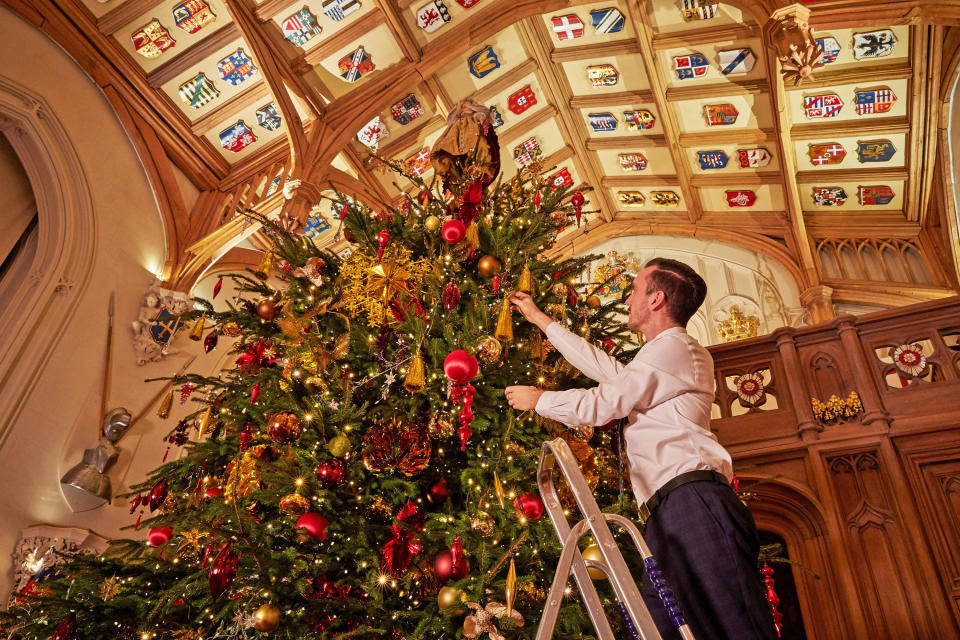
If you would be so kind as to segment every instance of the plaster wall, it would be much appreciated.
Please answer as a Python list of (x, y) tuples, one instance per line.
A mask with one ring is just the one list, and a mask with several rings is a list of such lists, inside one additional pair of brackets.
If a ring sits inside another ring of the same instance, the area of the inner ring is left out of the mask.
[[(38, 523), (89, 528), (111, 538), (132, 520), (122, 501), (95, 511), (73, 514), (62, 496), (58, 481), (63, 472), (78, 461), (83, 449), (95, 445), (110, 293), (115, 292), (115, 329), (107, 407), (123, 405), (136, 413), (158, 388), (140, 383), (144, 378), (166, 375), (180, 367), (175, 360), (137, 368), (129, 339), (129, 325), (136, 317), (142, 295), (164, 262), (163, 228), (155, 197), (135, 150), (100, 89), (55, 43), (6, 8), (0, 5), (0, 75), (45, 101), (44, 112), (59, 120), (79, 161), (79, 174), (86, 183), (93, 206), (94, 260), (83, 281), (72, 282), (63, 294), (72, 298), (67, 321), (59, 335), (38, 332), (29, 339), (20, 359), (42, 362), (37, 376), (24, 380), (10, 374), (16, 367), (0, 372), (0, 393), (17, 396), (12, 414), (17, 416), (0, 447), (0, 594), (12, 585), (10, 553), (21, 529)], [(124, 452), (113, 477), (115, 490), (135, 480), (161, 461), (160, 431), (166, 428), (148, 419), (134, 426), (122, 444)], [(22, 200), (21, 185), (3, 181), (0, 192)], [(142, 437), (152, 444), (142, 456), (135, 452)], [(18, 328), (9, 326), (2, 330), (7, 336)], [(37, 291), (36, 296), (51, 295), (49, 291)], [(44, 265), (33, 265), (31, 276)], [(35, 194), (43, 187), (34, 183)]]

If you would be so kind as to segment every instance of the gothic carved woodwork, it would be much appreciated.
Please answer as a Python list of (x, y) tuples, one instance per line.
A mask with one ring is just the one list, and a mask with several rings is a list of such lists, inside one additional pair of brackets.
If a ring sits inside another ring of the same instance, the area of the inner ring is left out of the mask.
[(784, 83), (796, 86), (805, 80), (814, 80), (813, 71), (824, 66), (822, 61), (823, 49), (816, 41), (809, 25), (810, 10), (799, 3), (776, 10), (764, 26), (763, 30), (767, 46), (774, 50), (780, 63)]

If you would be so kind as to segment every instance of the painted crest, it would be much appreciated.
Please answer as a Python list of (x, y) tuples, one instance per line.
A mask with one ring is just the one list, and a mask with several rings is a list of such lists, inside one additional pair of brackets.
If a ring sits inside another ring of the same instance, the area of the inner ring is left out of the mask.
[(481, 0), (457, 0), (458, 4), (467, 9), (468, 9), (477, 4)]
[(282, 22), (282, 30), (285, 38), (295, 45), (301, 47), (308, 41), (315, 36), (320, 34), (322, 29), (317, 22), (317, 18), (312, 14), (306, 6), (304, 8), (290, 16)]
[(492, 45), (489, 45), (484, 48), (470, 57), (468, 63), (470, 73), (477, 78), (482, 78), (501, 67), (500, 62), (497, 55), (494, 51)]
[(816, 206), (842, 206), (846, 201), (848, 196), (844, 189), (840, 187), (814, 187), (812, 193), (813, 201)]
[(675, 72), (679, 80), (704, 76), (708, 66), (708, 62), (705, 56), (699, 53), (692, 53), (686, 55), (674, 57), (673, 60)]
[(656, 119), (652, 112), (646, 109), (623, 111), (624, 121), (628, 130), (645, 130), (652, 129), (655, 123)]
[(173, 338), (179, 329), (183, 327), (184, 323), (180, 320), (180, 316), (172, 314), (167, 308), (162, 307), (150, 327), (150, 334), (152, 339), (157, 343), (163, 345), (167, 345)]
[(680, 202), (680, 197), (676, 192), (670, 191), (651, 191), (650, 195), (653, 205), (661, 207), (677, 207)]
[(339, 21), (344, 20), (345, 16), (359, 9), (361, 5), (358, 0), (324, 0), (322, 4), (323, 13), (335, 21)]
[(726, 153), (721, 150), (715, 150), (711, 151), (701, 151), (697, 152), (698, 160), (701, 169), (705, 170), (716, 169), (722, 169), (726, 167), (729, 159)]
[(239, 120), (234, 125), (219, 133), (219, 137), (222, 147), (227, 150), (234, 152), (238, 152), (256, 141), (256, 137), (243, 121)]
[(617, 121), (614, 115), (608, 112), (602, 113), (594, 113), (588, 114), (589, 121), (594, 133), (598, 133), (615, 131), (617, 127)]
[(815, 39), (816, 43), (820, 46), (823, 52), (821, 59), (821, 64), (828, 64), (834, 62), (837, 58), (841, 49), (839, 42), (833, 37), (826, 36), (824, 37)]
[(134, 48), (138, 53), (147, 58), (154, 58), (159, 56), (167, 50), (175, 46), (175, 41), (170, 35), (168, 31), (162, 26), (158, 20), (155, 19), (150, 22), (131, 34)]
[(259, 126), (269, 131), (274, 131), (278, 129), (282, 126), (282, 119), (280, 111), (275, 103), (271, 103), (262, 107), (256, 111), (256, 116)]
[(421, 104), (414, 94), (411, 94), (391, 107), (391, 115), (393, 119), (401, 125), (405, 125), (423, 115), (424, 111)]
[(896, 152), (896, 149), (890, 140), (873, 140), (871, 141), (858, 141), (857, 153), (859, 163), (888, 162)]
[(350, 84), (361, 79), (363, 75), (375, 69), (375, 65), (362, 46), (357, 48), (354, 52), (340, 59), (338, 63), (338, 68), (340, 77)]
[(764, 148), (754, 148), (750, 149), (739, 149), (737, 152), (738, 161), (741, 168), (759, 168), (766, 167), (770, 162), (773, 156)]
[(806, 115), (806, 117), (812, 119), (834, 117), (838, 115), (842, 109), (843, 103), (839, 96), (835, 94), (820, 94), (822, 95), (806, 96), (803, 99), (803, 104)]
[(574, 14), (569, 14), (562, 16), (555, 16), (551, 18), (554, 33), (560, 41), (582, 37), (584, 26), (579, 17)]
[(216, 21), (216, 16), (204, 0), (187, 0), (175, 6), (172, 11), (176, 26), (186, 31), (191, 34), (195, 33), (208, 24)]
[(608, 87), (617, 85), (619, 78), (619, 73), (613, 65), (609, 64), (603, 64), (599, 65), (587, 66), (587, 76), (594, 88)]
[(618, 155), (618, 160), (621, 170), (627, 172), (638, 172), (647, 168), (647, 160), (643, 154), (634, 152), (635, 153), (622, 153)]
[(562, 168), (561, 170), (549, 177), (549, 183), (552, 191), (573, 185), (573, 179), (568, 168)]
[(238, 85), (256, 73), (257, 69), (246, 55), (242, 49), (238, 49), (235, 53), (225, 58), (218, 63), (218, 70), (223, 80), (227, 81), (232, 85)]
[(430, 152), (428, 148), (423, 148), (405, 161), (406, 170), (411, 173), (417, 176), (423, 176), (426, 171), (430, 168)]
[(626, 206), (641, 206), (645, 204), (645, 198), (641, 192), (637, 191), (618, 191), (617, 196), (620, 203)]
[(858, 186), (858, 197), (860, 205), (885, 205), (890, 203), (893, 199), (895, 194), (889, 186), (881, 185), (875, 186)]
[(739, 114), (735, 106), (729, 103), (725, 103), (714, 105), (705, 105), (705, 115), (708, 126), (720, 126), (731, 125), (735, 123)]
[(367, 123), (357, 134), (357, 139), (363, 144), (368, 147), (375, 148), (379, 143), (383, 139), (389, 135), (388, 129), (381, 121), (379, 116), (375, 116), (372, 120)]
[(812, 144), (808, 145), (808, 154), (813, 165), (818, 166), (838, 164), (842, 162), (846, 154), (845, 148), (837, 142), (829, 142), (828, 143)]
[(181, 84), (178, 89), (178, 93), (184, 102), (193, 108), (199, 108), (219, 97), (220, 93), (215, 87), (213, 83), (203, 73), (199, 73), (197, 76)]
[(330, 229), (329, 223), (320, 215), (315, 215), (307, 218), (302, 234), (304, 236), (312, 240), (318, 237), (322, 233)]
[(502, 116), (496, 107), (491, 105), (490, 108), (490, 119), (494, 128), (495, 129), (501, 127), (504, 123)]
[(435, 31), (452, 19), (445, 4), (440, 0), (434, 0), (422, 7), (417, 11), (417, 23), (424, 31), (429, 32)]
[(855, 58), (858, 60), (883, 57), (890, 55), (893, 51), (897, 42), (896, 37), (889, 28), (870, 32), (854, 34), (853, 46)]
[(516, 162), (521, 165), (526, 165), (542, 156), (542, 151), (535, 137), (531, 137), (513, 148), (513, 157)]
[(684, 21), (689, 22), (709, 19), (715, 17), (719, 4), (719, 0), (682, 0), (681, 7), (681, 13)]
[(753, 191), (747, 190), (725, 190), (725, 196), (728, 206), (733, 207), (749, 207), (754, 205), (756, 201), (756, 195)]
[(889, 88), (885, 87), (873, 90), (855, 91), (855, 102), (857, 114), (861, 115), (875, 113), (885, 113), (890, 111), (897, 98)]
[(756, 61), (756, 57), (750, 48), (743, 48), (741, 49), (727, 50), (718, 52), (718, 61), (720, 70), (723, 76), (731, 75), (735, 75), (748, 73), (753, 68)]
[(624, 23), (624, 16), (615, 8), (607, 8), (603, 9), (589, 11), (590, 15), (591, 21), (597, 33), (612, 33), (619, 32), (623, 29)]
[(509, 96), (508, 101), (508, 109), (513, 113), (519, 115), (537, 103), (536, 97), (530, 85), (527, 85)]

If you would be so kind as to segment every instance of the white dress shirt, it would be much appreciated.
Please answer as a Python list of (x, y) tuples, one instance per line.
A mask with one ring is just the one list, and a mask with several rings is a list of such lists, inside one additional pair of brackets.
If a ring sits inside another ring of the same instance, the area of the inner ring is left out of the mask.
[(555, 322), (546, 328), (546, 336), (568, 362), (600, 384), (594, 388), (543, 392), (534, 408), (538, 414), (568, 425), (603, 425), (615, 419), (629, 417), (624, 436), (633, 489), (638, 502), (646, 502), (656, 490), (681, 473), (701, 469), (713, 469), (731, 479), (733, 475), (731, 456), (709, 429), (714, 392), (713, 362), (709, 352), (681, 327), (668, 328), (648, 342), (628, 365), (623, 365), (607, 354)]

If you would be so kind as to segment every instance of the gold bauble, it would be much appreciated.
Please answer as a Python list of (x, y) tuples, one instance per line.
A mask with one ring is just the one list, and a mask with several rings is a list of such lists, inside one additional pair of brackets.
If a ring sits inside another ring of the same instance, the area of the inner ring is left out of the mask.
[(279, 626), (280, 618), (280, 609), (271, 603), (267, 603), (256, 609), (253, 615), (254, 619), (254, 628), (261, 632), (268, 633), (274, 630)]
[(157, 416), (162, 419), (165, 419), (169, 417), (172, 406), (173, 398), (173, 389), (171, 387), (166, 394), (160, 404), (157, 411)]
[(308, 499), (302, 495), (294, 493), (284, 496), (279, 502), (279, 507), (281, 511), (288, 515), (294, 516), (298, 516), (310, 510), (310, 503)]
[[(602, 554), (597, 544), (591, 544), (582, 550), (581, 554), (584, 560), (591, 560), (600, 562), (604, 562)], [(588, 568), (588, 572), (591, 578), (596, 580), (607, 579), (606, 573), (599, 569), (593, 568)]]
[(439, 606), (441, 609), (458, 604), (460, 600), (460, 591), (452, 587), (446, 586), (441, 588), (438, 594), (437, 598)]
[(424, 225), (427, 230), (431, 232), (435, 232), (440, 228), (441, 224), (440, 218), (434, 215), (431, 215), (426, 217), (424, 221)]
[(499, 260), (490, 255), (484, 255), (478, 262), (477, 266), (478, 272), (483, 278), (491, 278), (502, 270), (502, 266)]
[(326, 445), (329, 452), (336, 457), (344, 457), (349, 453), (351, 446), (350, 440), (347, 436), (340, 434), (329, 440)]
[(265, 321), (271, 321), (279, 314), (279, 310), (273, 300), (268, 299), (264, 299), (257, 304), (256, 309), (258, 316)]
[(552, 287), (552, 292), (556, 297), (561, 298), (566, 298), (568, 290), (566, 283), (559, 282), (561, 283), (555, 283)]
[(477, 354), (481, 361), (487, 364), (495, 364), (501, 359), (503, 351), (502, 345), (497, 339), (492, 336), (485, 336), (477, 345)]
[(586, 302), (587, 306), (594, 309), (598, 308), (602, 305), (602, 301), (600, 297), (596, 295), (591, 295), (586, 298)]
[(190, 339), (195, 341), (199, 341), (203, 338), (204, 324), (204, 317), (205, 316), (201, 315), (193, 327), (189, 335)]
[(456, 432), (455, 426), (453, 422), (448, 416), (440, 415), (430, 422), (428, 429), (428, 434), (435, 439), (442, 439), (452, 437)]
[(223, 334), (229, 337), (237, 337), (241, 335), (241, 329), (238, 323), (230, 321), (225, 323), (222, 327)]

